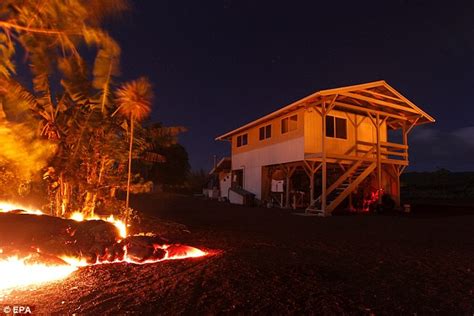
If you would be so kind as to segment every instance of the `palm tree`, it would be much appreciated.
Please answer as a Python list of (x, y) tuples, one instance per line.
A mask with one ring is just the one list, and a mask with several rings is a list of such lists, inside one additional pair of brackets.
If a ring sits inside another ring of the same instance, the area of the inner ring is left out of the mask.
[(112, 115), (119, 113), (130, 120), (130, 142), (129, 146), (128, 169), (127, 189), (126, 200), (126, 223), (127, 225), (129, 214), (129, 207), (130, 189), (131, 175), (132, 153), (134, 134), (134, 121), (141, 121), (149, 115), (151, 111), (151, 106), (153, 97), (153, 93), (151, 84), (147, 78), (143, 77), (138, 79), (124, 84), (116, 91), (117, 104), (120, 105)]

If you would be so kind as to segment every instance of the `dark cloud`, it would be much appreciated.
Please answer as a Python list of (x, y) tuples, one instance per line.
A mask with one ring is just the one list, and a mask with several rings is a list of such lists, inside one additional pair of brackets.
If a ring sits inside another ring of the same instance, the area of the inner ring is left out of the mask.
[(427, 126), (423, 127), (415, 128), (409, 138), (410, 154), (410, 170), (424, 171), (425, 170), (432, 170), (440, 168), (445, 168), (454, 171), (474, 171), (474, 126), (463, 127), (450, 131), (443, 131), (437, 128)]

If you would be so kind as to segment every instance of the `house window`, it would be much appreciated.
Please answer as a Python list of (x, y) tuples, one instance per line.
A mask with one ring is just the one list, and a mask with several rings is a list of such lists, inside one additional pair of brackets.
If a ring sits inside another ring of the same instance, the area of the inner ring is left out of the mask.
[(267, 126), (260, 127), (259, 130), (259, 140), (263, 140), (266, 139), (271, 138), (272, 126), (270, 125), (265, 125)]
[(342, 139), (347, 139), (347, 120), (343, 118), (336, 117), (327, 115), (326, 118), (326, 136), (329, 137), (337, 138)]
[(293, 115), (293, 116), (288, 117), (281, 120), (281, 132), (282, 134), (286, 133), (290, 131), (293, 131), (297, 129), (297, 122), (298, 118), (297, 115)]
[(248, 134), (243, 134), (238, 136), (237, 137), (237, 147), (239, 147), (244, 146), (248, 144)]

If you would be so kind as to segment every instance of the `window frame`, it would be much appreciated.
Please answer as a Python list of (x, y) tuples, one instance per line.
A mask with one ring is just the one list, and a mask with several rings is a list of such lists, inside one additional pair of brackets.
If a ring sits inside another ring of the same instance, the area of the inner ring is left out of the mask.
[[(243, 133), (245, 134), (241, 134), (236, 137), (236, 147), (238, 148), (249, 145), (248, 144), (248, 133)], [(245, 139), (245, 144), (244, 142)]]
[[(290, 132), (296, 131), (298, 128), (298, 114), (294, 114), (281, 119), (281, 134), (286, 134)], [(293, 128), (290, 128), (291, 125), (290, 122), (294, 122)], [(285, 123), (284, 123), (286, 120), (286, 132), (284, 129)], [(293, 119), (294, 117), (294, 121)]]
[(272, 124), (269, 124), (259, 127), (259, 140), (262, 141), (269, 139), (272, 137)]
[[(325, 131), (325, 137), (342, 140), (348, 140), (348, 125), (347, 123), (348, 119), (343, 117), (332, 115), (326, 115), (325, 117), (326, 123), (325, 121), (326, 126)], [(345, 133), (345, 137), (339, 137), (337, 125), (337, 120), (342, 121), (344, 121), (345, 125), (344, 123), (345, 128), (344, 129)], [(328, 135), (328, 119), (332, 119), (332, 124), (333, 136)]]

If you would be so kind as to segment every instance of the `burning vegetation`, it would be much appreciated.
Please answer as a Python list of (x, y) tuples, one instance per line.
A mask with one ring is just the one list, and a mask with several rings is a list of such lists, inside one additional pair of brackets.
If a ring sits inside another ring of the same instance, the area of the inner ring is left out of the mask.
[[(118, 81), (121, 50), (119, 44), (100, 26), (105, 17), (120, 13), (128, 7), (125, 0), (21, 1), (8, 0), (0, 2), (0, 200), (31, 202), (43, 206), (36, 210), (8, 203), (0, 203), (0, 290), (61, 279), (83, 266), (122, 262), (139, 264), (203, 256), (207, 253), (193, 247), (172, 243), (158, 236), (150, 234), (131, 235), (128, 231), (133, 215), (129, 202), (130, 193), (144, 182), (143, 175), (165, 160), (159, 150), (176, 144), (178, 134), (186, 130), (181, 127), (163, 127), (158, 122), (147, 127), (140, 124), (151, 112), (153, 92), (151, 83), (144, 77), (124, 84)], [(23, 59), (29, 68), (30, 82), (16, 78), (16, 61)], [(90, 62), (91, 53), (95, 53), (95, 58)]]

